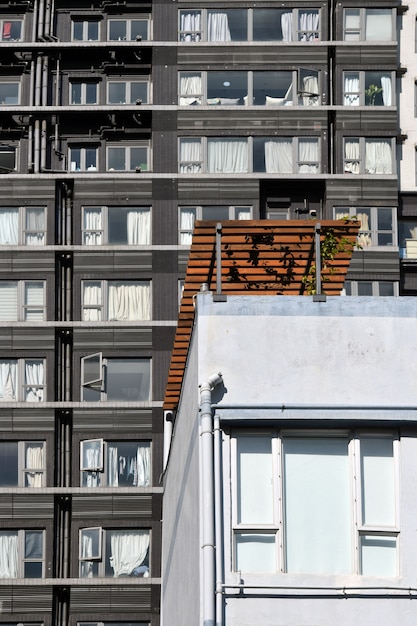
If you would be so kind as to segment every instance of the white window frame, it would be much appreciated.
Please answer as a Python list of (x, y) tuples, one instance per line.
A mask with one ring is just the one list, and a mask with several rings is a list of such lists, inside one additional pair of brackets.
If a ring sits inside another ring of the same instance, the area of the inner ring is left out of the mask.
[[(100, 41), (100, 31), (101, 21), (93, 18), (89, 19), (79, 19), (73, 18), (71, 21), (71, 41)], [(82, 39), (75, 39), (74, 34), (74, 23), (82, 23), (83, 25), (82, 29), (83, 33)], [(90, 39), (88, 35), (89, 35), (88, 31), (89, 23), (93, 23), (97, 24), (97, 39)]]
[[(204, 209), (218, 206), (227, 210), (228, 210), (228, 217), (223, 219), (238, 220), (240, 212), (245, 213), (249, 212), (250, 214), (247, 219), (252, 219), (253, 215), (253, 205), (237, 205), (192, 205), (190, 206), (182, 205), (178, 207), (178, 220), (179, 242), (180, 245), (189, 245), (187, 244), (181, 244), (181, 240), (185, 237), (191, 237), (194, 229), (184, 228), (181, 227), (182, 221), (182, 214), (186, 212), (189, 213), (192, 211), (194, 212), (194, 222), (197, 220), (204, 220), (203, 215)], [(180, 292), (182, 293), (183, 284)]]
[[(357, 242), (360, 247), (364, 248), (371, 247), (373, 248), (377, 247), (385, 249), (391, 247), (397, 247), (397, 208), (392, 206), (370, 207), (361, 206), (351, 207), (340, 207), (334, 207), (334, 219), (343, 219), (346, 217), (360, 219), (361, 213), (370, 211), (370, 226), (368, 222), (368, 228), (362, 228), (362, 223), (358, 234)], [(378, 211), (382, 209), (390, 210), (392, 217), (392, 230), (384, 230), (378, 228)], [(392, 234), (392, 242), (391, 246), (378, 243), (378, 235), (387, 235)]]
[[(106, 568), (106, 562), (109, 557), (106, 553), (106, 547), (107, 533), (122, 531), (142, 533), (148, 535), (149, 541), (148, 554), (149, 552), (149, 566), (148, 575), (149, 577), (150, 567), (152, 539), (152, 534), (150, 529), (146, 528), (129, 527), (115, 528), (91, 527), (79, 528), (79, 537), (78, 541), (79, 545), (79, 554), (78, 558), (79, 568), (79, 575), (81, 578), (81, 564), (83, 563), (94, 562), (98, 564), (98, 576), (91, 576), (94, 578), (110, 578), (105, 572)], [(89, 557), (82, 557), (82, 536), (85, 531), (89, 532), (96, 531), (99, 533), (99, 556)]]
[[(102, 353), (96, 353), (81, 357), (81, 391), (82, 401), (91, 402), (122, 402), (147, 403), (151, 401), (152, 393), (152, 359), (149, 357), (130, 357), (123, 358), (103, 357)], [(116, 400), (108, 399), (108, 370), (109, 362), (125, 361), (126, 360), (145, 363), (148, 363), (149, 381), (148, 398), (139, 400)], [(85, 363), (94, 358), (99, 364), (97, 368), (97, 377), (92, 377), (89, 381), (86, 377), (86, 370)], [(90, 400), (83, 398), (83, 390), (89, 388), (98, 392), (96, 400)]]
[[(17, 529), (8, 529), (2, 528), (0, 531), (0, 535), (3, 533), (17, 533), (18, 541), (18, 570), (19, 568), (18, 578), (24, 579), (25, 563), (35, 562), (36, 563), (41, 563), (42, 567), (42, 576), (37, 579), (45, 578), (45, 530), (40, 528)], [(31, 559), (25, 556), (25, 541), (26, 533), (31, 533), (34, 532), (42, 532), (42, 559)], [(29, 580), (33, 580), (33, 578), (26, 578)]]
[[(47, 216), (46, 212), (47, 210), (45, 206), (18, 206), (20, 207), (12, 206), (0, 206), (0, 214), (2, 210), (17, 212), (18, 227), (17, 230), (17, 242), (5, 242), (4, 244), (0, 243), (0, 247), (3, 245), (16, 245), (20, 246), (41, 245), (46, 245), (46, 232)], [(42, 210), (44, 215), (44, 222), (45, 226), (44, 229), (34, 230), (26, 227), (29, 210)], [(27, 242), (27, 237), (31, 235), (43, 236), (43, 243), (32, 244)]]
[[(102, 242), (94, 245), (137, 245), (137, 244), (129, 244), (127, 240), (124, 244), (116, 244), (109, 242), (109, 210), (117, 209), (118, 207), (110, 206), (82, 206), (82, 216), (83, 220), (82, 225), (82, 245), (93, 245), (86, 243), (86, 238), (93, 235), (101, 236)], [(102, 221), (101, 228), (97, 229), (87, 228), (85, 226), (85, 211), (91, 211), (89, 210), (100, 212)], [(149, 230), (146, 236), (147, 244), (138, 244), (139, 245), (151, 245), (152, 240), (151, 223), (151, 206), (133, 206), (131, 207), (120, 207), (123, 209), (132, 209), (145, 212), (149, 214)]]
[[(280, 6), (277, 10), (281, 10), (285, 9), (285, 12), (292, 13), (292, 42), (309, 42), (313, 41), (317, 42), (321, 39), (322, 17), (320, 6), (314, 7), (307, 6), (298, 8)], [(185, 43), (208, 42), (208, 16), (211, 11), (221, 12), (221, 9), (200, 9), (191, 7), (188, 9), (180, 9), (178, 12), (178, 42)], [(317, 31), (313, 31), (309, 36), (312, 39), (303, 39), (305, 33), (311, 31), (304, 31), (298, 28), (300, 14), (306, 11), (313, 12), (317, 12), (319, 16), (319, 27)], [(201, 30), (190, 31), (181, 30), (181, 13), (186, 14), (200, 14), (200, 18)], [(238, 41), (254, 41), (253, 36), (253, 22), (254, 24), (253, 12), (257, 10), (250, 7), (247, 11), (247, 17), (246, 21), (247, 27), (247, 34), (245, 39), (239, 40), (235, 39), (227, 42), (222, 41), (225, 45)], [(227, 7), (227, 12), (234, 9), (231, 7)], [(277, 40), (280, 42), (287, 43), (282, 40)], [(186, 41), (186, 36), (191, 38)]]
[[(366, 280), (362, 281), (350, 280), (345, 280), (344, 284), (345, 286), (344, 290), (344, 294), (348, 297), (360, 297), (359, 290), (359, 285), (362, 283), (366, 283), (371, 285), (373, 297), (380, 297), (380, 285), (384, 283), (389, 283), (393, 285), (393, 296), (399, 296), (399, 285), (398, 281), (390, 281)], [(345, 291), (350, 291), (349, 296)], [(348, 290), (346, 288), (348, 284)]]
[[(80, 486), (84, 488), (83, 480), (89, 473), (98, 475), (97, 483), (96, 487), (99, 488), (108, 486), (109, 478), (108, 455), (108, 446), (115, 443), (119, 445), (125, 443), (133, 444), (139, 448), (148, 448), (151, 455), (151, 448), (150, 441), (131, 439), (124, 441), (116, 438), (111, 440), (96, 439), (80, 440)], [(94, 447), (99, 451), (97, 465), (88, 467), (84, 463), (84, 451), (87, 446)], [(138, 489), (143, 488), (142, 485), (123, 485), (123, 487)], [(150, 461), (148, 480), (148, 486), (151, 486), (151, 463)], [(112, 487), (117, 489), (117, 486), (112, 485)]]
[[(107, 104), (111, 104), (115, 105), (120, 104), (150, 104), (150, 79), (138, 80), (133, 78), (126, 80), (108, 80), (107, 85), (107, 96), (106, 100)], [(124, 101), (118, 102), (110, 102), (110, 86), (115, 84), (116, 85), (125, 85), (125, 97)], [(145, 99), (137, 99), (133, 100), (131, 94), (132, 86), (137, 84), (146, 85), (146, 94)]]
[[(16, 287), (16, 316), (8, 320), (4, 319), (3, 321), (28, 321), (26, 316), (27, 312), (42, 311), (42, 316), (40, 321), (44, 321), (46, 318), (46, 282), (33, 280), (25, 281), (7, 281), (0, 281), (0, 295), (2, 285), (6, 284)], [(27, 304), (26, 299), (26, 287), (32, 284), (42, 284), (42, 292), (43, 300), (42, 305), (38, 306)]]
[[(150, 320), (152, 317), (151, 309), (152, 297), (150, 280), (93, 280), (83, 280), (81, 284), (81, 296), (82, 300), (81, 307), (81, 316), (84, 321), (84, 315), (86, 310), (89, 309), (100, 311), (101, 315), (99, 321), (119, 321), (114, 319), (109, 320), (109, 287), (113, 285), (124, 285), (122, 286), (136, 285), (149, 288), (149, 303), (150, 301), (149, 315), (140, 319), (140, 321)], [(89, 283), (100, 287), (101, 291), (101, 302), (98, 304), (85, 304), (83, 300), (84, 288)]]
[[(151, 161), (150, 140), (140, 140), (133, 145), (113, 144), (115, 145), (108, 144), (106, 147), (106, 171), (135, 172), (142, 172), (151, 171)], [(121, 150), (124, 149), (124, 159), (125, 169), (117, 169), (110, 167), (110, 150)], [(133, 161), (132, 150), (138, 148), (146, 149), (146, 163), (137, 163)]]
[[(22, 19), (5, 18), (0, 20), (0, 41), (5, 42), (10, 42), (23, 41), (24, 24), (24, 20)], [(12, 38), (4, 37), (3, 32), (4, 34), (4, 27), (5, 23), (20, 23), (20, 37), (16, 38)]]
[[(286, 573), (285, 518), (285, 502), (283, 470), (283, 446), (286, 438), (316, 438), (313, 432), (276, 431), (262, 432), (258, 430), (256, 433), (247, 432), (236, 432), (231, 434), (230, 445), (232, 496), (232, 570), (240, 573), (236, 564), (236, 537), (244, 534), (257, 536), (264, 535), (275, 538), (275, 554), (276, 568), (274, 572), (268, 571), (263, 573)], [(347, 441), (350, 479), (350, 484), (355, 486), (354, 492), (350, 488), (349, 493), (353, 518), (350, 520), (351, 530), (354, 536), (351, 559), (352, 567), (350, 574), (362, 575), (360, 553), (362, 536), (394, 538), (396, 542), (396, 573), (388, 578), (398, 577), (399, 568), (398, 564), (400, 532), (398, 499), (399, 495), (399, 439), (397, 433), (390, 431), (380, 431), (376, 432), (362, 431), (352, 432), (351, 431), (318, 431), (316, 437), (343, 439)], [(264, 481), (271, 486), (270, 496), (272, 504), (271, 515), (271, 523), (256, 524), (240, 523), (238, 516), (238, 438), (248, 437), (253, 439), (258, 436), (271, 440), (271, 458), (272, 486), (268, 477)], [(363, 518), (361, 496), (362, 483), (360, 442), (366, 439), (383, 439), (392, 440), (393, 452), (394, 499), (394, 525), (390, 526), (364, 523)]]
[[(365, 34), (366, 36), (366, 12), (381, 8), (379, 7), (368, 7), (364, 8), (352, 7), (343, 9), (343, 41), (366, 41)], [(359, 11), (359, 28), (352, 28), (346, 27), (346, 23), (347, 11)], [(396, 13), (396, 9), (383, 7), (385, 11), (391, 11), (391, 33), (392, 39), (383, 41), (396, 41), (396, 31), (395, 27)]]
[[(108, 41), (149, 41), (151, 38), (151, 17), (147, 13), (142, 16), (137, 16), (129, 18), (112, 18), (108, 19), (108, 24), (107, 35)], [(126, 22), (126, 36), (117, 40), (113, 39), (110, 39), (110, 32), (111, 24), (118, 22)], [(142, 34), (139, 38), (132, 38), (132, 22), (141, 22), (146, 23), (147, 27), (147, 34), (145, 38)]]
[[(344, 137), (343, 142), (343, 173), (349, 175), (363, 175), (378, 176), (393, 175), (396, 173), (395, 144), (395, 138), (391, 137), (370, 137), (356, 136), (354, 137)], [(383, 173), (372, 173), (366, 171), (366, 145), (367, 141), (376, 143), (378, 142), (383, 143), (387, 142), (390, 146), (391, 152), (391, 172)], [(346, 158), (346, 151), (345, 146), (346, 142), (358, 142), (359, 146), (359, 159), (352, 159)], [(358, 164), (359, 168), (359, 172), (357, 173), (352, 172), (348, 164), (353, 162)]]
[[(93, 106), (99, 104), (99, 83), (96, 81), (79, 80), (75, 79), (71, 79), (69, 83), (69, 101), (70, 105), (77, 106), (82, 105), (89, 106)], [(80, 102), (73, 102), (72, 89), (75, 84), (81, 85), (81, 95)], [(87, 102), (87, 86), (95, 85), (95, 102)]]
[[(376, 72), (389, 75), (391, 80), (391, 99), (392, 103), (390, 106), (394, 106), (396, 101), (395, 88), (396, 83), (395, 78), (395, 73), (390, 70), (384, 71), (379, 69), (377, 70), (347, 70), (343, 72), (343, 97), (342, 102), (344, 106), (356, 106), (354, 105), (345, 104), (345, 98), (351, 96), (358, 98), (358, 106), (388, 106), (383, 104), (379, 105), (372, 104), (366, 100), (370, 96), (367, 96), (365, 88), (366, 78), (366, 74), (372, 72)], [(359, 81), (359, 88), (358, 92), (345, 92), (345, 79), (348, 75), (355, 75)]]
[[(80, 145), (70, 145), (68, 149), (68, 163), (70, 172), (96, 172), (98, 169), (98, 146)], [(73, 150), (80, 150), (80, 167), (78, 168), (76, 167), (77, 163), (75, 159), (73, 162), (72, 158)], [(88, 160), (87, 151), (94, 151), (95, 155), (95, 165), (88, 164)]]
[[(40, 395), (39, 402), (46, 402), (47, 388), (46, 382), (47, 378), (46, 367), (46, 360), (41, 358), (33, 358), (21, 358), (15, 359), (1, 358), (0, 363), (12, 363), (16, 364), (16, 390), (15, 388), (16, 397), (11, 399), (5, 398), (6, 399), (0, 398), (0, 407), (2, 400), (8, 402), (28, 402), (25, 396), (26, 388), (35, 388)], [(31, 362), (42, 363), (43, 367), (43, 383), (38, 385), (33, 384), (29, 384), (26, 380), (25, 366), (27, 362)]]
[(18, 471), (17, 478), (16, 487), (22, 487), (27, 489), (36, 488), (28, 485), (26, 479), (26, 475), (32, 473), (41, 474), (41, 487), (46, 487), (46, 468), (45, 463), (42, 468), (33, 468), (27, 467), (26, 460), (26, 445), (38, 445), (43, 447), (43, 457), (46, 461), (46, 442), (41, 440), (0, 440), (0, 446), (4, 443), (8, 444), (13, 443), (17, 444), (17, 460), (18, 466), (17, 473)]
[[(11, 106), (20, 105), (21, 91), (21, 85), (19, 80), (14, 80), (6, 81), (3, 79), (0, 83), (0, 106)], [(7, 86), (13, 86), (17, 87), (17, 102), (11, 102), (2, 101), (1, 98), (1, 91), (2, 87), (6, 87)]]

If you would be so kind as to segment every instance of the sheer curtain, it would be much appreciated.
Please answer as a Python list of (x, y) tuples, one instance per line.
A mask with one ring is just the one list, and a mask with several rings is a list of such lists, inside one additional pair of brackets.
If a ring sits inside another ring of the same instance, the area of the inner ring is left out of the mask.
[(265, 141), (265, 165), (267, 173), (293, 173), (293, 164), (292, 143), (291, 139), (273, 139)]
[(360, 170), (360, 152), (359, 141), (355, 139), (349, 140), (346, 139), (344, 148), (345, 152), (344, 167), (344, 173), (359, 174)]
[(9, 208), (11, 209), (4, 209), (0, 210), (0, 245), (14, 245), (18, 244), (18, 209)]
[(132, 209), (128, 211), (127, 220), (127, 231), (128, 239), (127, 243), (130, 245), (150, 245), (150, 210), (145, 210)]
[(201, 74), (197, 73), (199, 74), (181, 76), (180, 81), (180, 94), (179, 105), (186, 105), (201, 104), (202, 84)]
[(221, 42), (231, 41), (231, 35), (228, 24), (228, 17), (227, 13), (208, 11), (208, 41), (223, 41)]
[(201, 139), (196, 139), (189, 138), (180, 140), (180, 173), (197, 173), (201, 172)]
[(360, 102), (359, 91), (360, 91), (359, 80), (359, 76), (346, 75), (344, 79), (344, 106), (359, 106)]
[(83, 282), (83, 321), (102, 321), (102, 291), (100, 283), (89, 283)]
[(303, 79), (303, 104), (307, 106), (314, 106), (319, 104), (319, 100), (318, 93), (318, 80), (317, 76), (312, 75), (310, 76), (305, 76)]
[[(26, 449), (26, 457), (25, 474), (27, 486), (30, 487), (38, 488), (42, 487), (43, 479), (43, 472), (45, 464), (44, 453), (44, 444), (34, 443), (32, 444), (27, 444)], [(40, 470), (42, 471), (35, 471)]]
[(102, 236), (103, 223), (102, 220), (102, 212), (101, 208), (96, 208), (92, 209), (84, 209), (84, 245), (100, 245), (103, 243)]
[(299, 41), (312, 41), (318, 39), (319, 21), (319, 15), (317, 11), (299, 11)]
[(149, 284), (126, 284), (110, 283), (108, 287), (108, 320), (146, 320), (150, 319), (150, 288)]
[(26, 232), (25, 238), (26, 240), (26, 245), (45, 245), (45, 213), (43, 209), (35, 208), (28, 208), (26, 210)]
[(16, 400), (17, 367), (17, 363), (12, 361), (2, 361), (0, 364), (0, 400), (9, 401)]
[(315, 139), (299, 139), (299, 165), (298, 169), (299, 173), (318, 173), (319, 169), (319, 162), (318, 141)]
[(17, 532), (0, 531), (0, 578), (18, 578), (19, 570), (18, 537)]
[(365, 145), (365, 171), (369, 174), (392, 174), (392, 162), (391, 145), (389, 141), (379, 140), (366, 140)]
[[(195, 209), (190, 209), (189, 211), (182, 209), (180, 215), (180, 245), (191, 245), (192, 241), (192, 235), (194, 227), (195, 219)], [(187, 230), (189, 232), (183, 232)]]
[(372, 234), (370, 231), (371, 227), (370, 223), (370, 217), (367, 213), (358, 211), (357, 217), (360, 222), (360, 231), (357, 237), (357, 242), (360, 246), (364, 247), (372, 245)]
[(381, 77), (382, 96), (384, 105), (387, 106), (391, 106), (392, 104), (392, 88), (391, 77), (388, 75), (386, 75)]
[(180, 17), (180, 31), (183, 31), (179, 39), (183, 42), (198, 42), (201, 38), (200, 34), (201, 28), (201, 14), (198, 12), (191, 12), (189, 13), (182, 13)]
[(43, 386), (44, 382), (44, 365), (43, 361), (39, 361), (25, 360), (25, 402), (41, 402), (44, 398), (44, 390)]
[(116, 487), (119, 486), (119, 477), (129, 477), (129, 484), (123, 484), (128, 487), (130, 483), (133, 487), (145, 487), (150, 485), (150, 446), (138, 444), (134, 457), (128, 456), (124, 456), (119, 453), (117, 443), (108, 443), (108, 475), (107, 480), (108, 486)]
[(110, 543), (111, 549), (110, 564), (113, 570), (113, 576), (118, 577), (124, 575), (134, 575), (134, 570), (142, 564), (146, 557), (149, 545), (149, 533), (146, 531), (111, 531)]
[(293, 41), (293, 12), (285, 12), (281, 16), (282, 41), (288, 42)]
[[(92, 558), (93, 554), (93, 537), (85, 532), (82, 532), (81, 537), (81, 557), (84, 559)], [(93, 562), (84, 560), (80, 562), (80, 577), (85, 578), (91, 578), (94, 576), (93, 567)]]
[(246, 139), (208, 139), (208, 171), (212, 173), (244, 173), (248, 172), (248, 144)]
[(109, 444), (108, 447), (108, 465), (107, 480), (108, 486), (117, 487), (119, 483), (118, 458), (118, 454), (117, 445)]
[[(101, 483), (101, 472), (97, 471), (97, 469), (101, 464), (101, 457), (102, 451), (100, 445), (88, 445), (84, 444), (82, 448), (84, 455), (83, 464), (87, 469), (83, 469), (83, 486), (90, 487), (98, 487)], [(92, 467), (91, 471), (87, 470)]]

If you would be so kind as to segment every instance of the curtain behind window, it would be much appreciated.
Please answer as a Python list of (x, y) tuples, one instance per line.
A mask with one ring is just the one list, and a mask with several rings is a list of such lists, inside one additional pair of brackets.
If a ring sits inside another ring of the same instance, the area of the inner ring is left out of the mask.
[(16, 400), (16, 391), (17, 363), (14, 361), (2, 361), (0, 364), (0, 401), (9, 401)]
[(366, 140), (365, 145), (365, 172), (371, 174), (392, 174), (392, 162), (391, 145), (389, 141), (379, 140)]
[(25, 241), (26, 245), (45, 245), (45, 213), (43, 209), (26, 207), (26, 231), (30, 231), (25, 233)]
[(100, 207), (92, 209), (84, 209), (84, 245), (100, 245), (103, 243), (102, 238), (102, 212)]
[(196, 74), (192, 75), (181, 76), (180, 83), (180, 97), (179, 104), (184, 105), (201, 104), (202, 85), (201, 74)]
[(6, 532), (8, 531), (0, 531), (0, 578), (17, 578), (19, 573), (18, 536), (16, 531)]
[(200, 41), (201, 37), (199, 32), (193, 32), (196, 31), (201, 31), (201, 15), (199, 12), (182, 13), (180, 17), (180, 30), (183, 31), (181, 35), (181, 42), (196, 42)]
[(283, 38), (283, 41), (288, 42), (293, 41), (293, 33), (292, 28), (293, 20), (293, 16), (292, 12), (286, 12), (281, 15), (281, 26)]
[(114, 577), (118, 577), (122, 575), (134, 575), (134, 570), (141, 566), (146, 557), (149, 545), (149, 533), (146, 531), (111, 531), (110, 544), (111, 548), (110, 565), (114, 573)]
[(41, 402), (44, 398), (44, 391), (43, 387), (44, 381), (44, 366), (43, 361), (27, 360), (25, 362), (25, 402)]
[(34, 443), (32, 444), (26, 444), (25, 475), (25, 482), (28, 487), (38, 488), (42, 487), (43, 471), (35, 471), (38, 470), (43, 470), (45, 462), (44, 455), (44, 444)]
[(2, 209), (0, 212), (0, 245), (18, 245), (18, 209), (9, 208), (11, 209)]
[(133, 245), (150, 245), (150, 210), (129, 209), (127, 217), (127, 228), (128, 244)]
[(210, 11), (208, 14), (208, 41), (223, 41), (221, 42), (231, 41), (231, 35), (228, 24), (228, 17), (227, 13), (216, 12)]
[(108, 285), (108, 319), (121, 321), (126, 320), (146, 320), (150, 319), (150, 288), (148, 284), (120, 284), (116, 283)]
[(293, 173), (292, 143), (292, 139), (273, 139), (265, 141), (265, 167), (267, 173)]
[(208, 171), (212, 173), (244, 173), (248, 172), (248, 144), (246, 139), (212, 139), (208, 138)]

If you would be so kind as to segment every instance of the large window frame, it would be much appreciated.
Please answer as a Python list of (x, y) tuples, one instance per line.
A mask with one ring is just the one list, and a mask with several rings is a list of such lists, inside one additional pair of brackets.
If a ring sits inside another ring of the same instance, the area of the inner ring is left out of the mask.
[(34, 206), (22, 206), (18, 207), (12, 206), (0, 206), (0, 246), (5, 245), (32, 246), (46, 245), (46, 207)]
[(9, 144), (5, 143), (0, 145), (0, 173), (12, 173), (18, 170), (19, 165), (19, 147), (14, 143)]
[(47, 392), (46, 383), (46, 360), (38, 358), (28, 358), (8, 359), (2, 358), (0, 361), (0, 404), (3, 402), (42, 402), (46, 401)]
[(42, 488), (46, 486), (46, 442), (38, 440), (22, 440), (20, 441), (0, 440), (0, 463), (1, 467), (0, 476), (0, 487), (6, 487)]
[[(276, 431), (269, 433), (236, 433), (231, 437), (232, 521), (232, 549), (233, 571), (254, 574), (273, 574), (284, 572), (291, 574), (380, 576), (390, 578), (398, 576), (398, 551), (400, 531), (398, 520), (398, 458), (399, 438), (396, 432), (373, 432), (323, 431), (315, 434), (311, 432)], [(326, 518), (326, 532), (319, 528)], [(379, 571), (374, 568), (379, 559), (382, 565)], [(309, 454), (314, 462), (309, 463)]]
[(94, 353), (81, 358), (81, 394), (83, 402), (142, 402), (147, 403), (151, 400), (152, 376), (151, 359), (147, 357), (131, 358), (104, 358), (102, 353)]
[(5, 19), (0, 19), (0, 34), (2, 42), (17, 42), (23, 40), (23, 29), (24, 21), (20, 19), (3, 18)]
[(373, 247), (377, 247), (397, 246), (397, 211), (396, 207), (363, 207), (358, 206), (354, 207), (334, 207), (334, 219), (357, 218), (361, 224), (357, 239), (357, 243), (362, 248)]
[(150, 82), (148, 78), (144, 77), (143, 80), (134, 79), (114, 80), (109, 79), (107, 83), (107, 103), (116, 105), (125, 104), (146, 104), (150, 102), (149, 92), (150, 90)]
[(100, 20), (93, 18), (78, 19), (74, 18), (71, 21), (71, 41), (100, 41)]
[(150, 144), (149, 140), (142, 140), (130, 145), (121, 143), (113, 145), (107, 143), (106, 150), (106, 171), (134, 172), (139, 173), (151, 170), (151, 163)]
[(71, 79), (69, 86), (69, 101), (70, 105), (95, 105), (99, 103), (99, 83), (95, 81)]
[(3, 544), (0, 552), (6, 551), (13, 555), (13, 558), (7, 559), (7, 572), (2, 578), (12, 579), (21, 578), (45, 578), (45, 531), (41, 529), (27, 529), (11, 530), (0, 529), (0, 545)]
[(21, 86), (19, 80), (12, 80), (8, 81), (2, 80), (0, 82), (0, 106), (11, 106), (20, 104), (20, 98)]
[(343, 295), (356, 297), (361, 296), (384, 297), (393, 297), (399, 295), (399, 285), (398, 281), (359, 280), (359, 281), (349, 280), (344, 281), (344, 293)]
[(277, 9), (272, 8), (226, 9), (183, 9), (179, 11), (178, 38), (181, 43), (192, 43), (212, 41), (220, 41), (224, 43), (229, 43), (234, 41), (313, 42), (319, 41), (321, 37), (321, 12), (320, 7), (298, 8), (289, 7)]
[(196, 205), (192, 206), (180, 206), (178, 215), (179, 235), (179, 245), (191, 245), (194, 224), (196, 220), (215, 220), (219, 221), (226, 220), (243, 220), (252, 219), (252, 215), (253, 209), (252, 205)]
[(343, 72), (343, 106), (395, 106), (395, 73), (391, 71), (369, 70), (347, 70)]
[(82, 280), (81, 285), (82, 303), (81, 317), (83, 321), (143, 321), (151, 319), (151, 281), (103, 280)]
[(98, 169), (98, 146), (94, 146), (90, 145), (86, 146), (74, 144), (68, 147), (68, 163), (70, 172), (96, 172)]
[(396, 165), (395, 156), (395, 139), (391, 137), (345, 137), (343, 141), (343, 153), (344, 173), (350, 175), (386, 175), (395, 174)]
[(80, 487), (127, 487), (140, 488), (149, 487), (151, 483), (151, 449), (149, 441), (129, 440), (117, 440), (89, 439), (80, 442)]
[(145, 41), (150, 40), (150, 25), (151, 23), (150, 16), (144, 14), (141, 18), (137, 17), (133, 18), (110, 18), (108, 21), (108, 41)]
[(138, 245), (142, 246), (151, 244), (152, 239), (151, 232), (151, 206), (84, 206), (82, 209), (82, 244), (87, 246), (104, 245)]
[(0, 281), (0, 301), (2, 304), (0, 308), (0, 321), (44, 321), (46, 318), (46, 304), (45, 300), (46, 296), (46, 285), (45, 281)]
[[(343, 40), (348, 41), (396, 41), (396, 36), (395, 20), (396, 18), (396, 10), (392, 8), (358, 8), (345, 8), (343, 12)], [(384, 23), (385, 31), (381, 27), (381, 16), (386, 16), (386, 20), (390, 25)], [(371, 18), (374, 18), (375, 24), (371, 29)], [(383, 35), (381, 38), (381, 31)]]
[[(128, 528), (116, 529), (108, 529), (101, 527), (88, 527), (79, 529), (79, 578), (105, 578), (110, 577), (115, 578), (127, 576), (132, 577), (149, 577), (150, 571), (151, 533), (149, 529)], [(127, 541), (125, 546), (121, 545), (125, 537)], [(113, 550), (118, 550), (119, 555), (114, 554)], [(138, 551), (135, 555), (134, 550)], [(124, 555), (123, 560), (120, 558)]]

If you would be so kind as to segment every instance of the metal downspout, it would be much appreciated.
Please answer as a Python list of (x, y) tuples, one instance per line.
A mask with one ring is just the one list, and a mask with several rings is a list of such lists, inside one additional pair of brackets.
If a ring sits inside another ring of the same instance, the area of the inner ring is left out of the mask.
[(214, 494), (214, 456), (213, 433), (212, 400), (212, 390), (222, 381), (222, 377), (220, 373), (213, 375), (200, 385), (200, 442), (202, 475), (201, 480), (202, 506), (202, 544), (203, 594), (202, 621), (203, 626), (215, 626), (215, 610), (216, 606), (215, 597), (215, 535), (214, 512), (215, 499)]
[(218, 415), (214, 415), (214, 487), (215, 509), (215, 568), (216, 572), (215, 589), (215, 602), (216, 626), (223, 626), (223, 519), (222, 492), (221, 449), (221, 438), (220, 419)]

